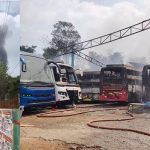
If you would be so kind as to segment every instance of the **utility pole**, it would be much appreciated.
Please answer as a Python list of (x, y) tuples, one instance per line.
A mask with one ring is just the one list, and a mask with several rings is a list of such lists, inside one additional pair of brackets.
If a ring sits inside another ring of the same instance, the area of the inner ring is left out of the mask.
[(71, 56), (71, 65), (74, 69), (74, 53), (72, 49)]

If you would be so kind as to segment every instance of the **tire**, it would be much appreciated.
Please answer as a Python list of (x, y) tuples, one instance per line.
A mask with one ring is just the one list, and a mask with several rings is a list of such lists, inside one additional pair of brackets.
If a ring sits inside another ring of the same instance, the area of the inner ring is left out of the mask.
[(56, 104), (57, 108), (61, 109), (66, 108), (66, 102), (56, 102)]

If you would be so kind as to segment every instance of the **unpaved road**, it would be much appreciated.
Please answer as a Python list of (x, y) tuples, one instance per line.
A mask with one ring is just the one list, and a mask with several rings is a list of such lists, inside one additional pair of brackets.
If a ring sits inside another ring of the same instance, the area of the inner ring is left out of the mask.
[[(33, 127), (21, 127), (21, 150), (105, 150), (146, 150), (150, 150), (150, 137), (145, 135), (141, 135), (136, 133), (120, 131), (105, 130), (92, 128), (87, 126), (87, 122), (97, 119), (110, 119), (126, 117), (125, 110), (110, 110), (105, 111), (101, 106), (94, 108), (78, 108), (71, 112), (66, 112), (69, 113), (80, 112), (84, 111), (93, 110), (99, 110), (101, 111), (91, 112), (75, 116), (61, 117), (48, 117), (40, 118), (36, 116), (36, 113), (32, 113), (23, 116), (21, 120), (21, 124), (28, 125), (33, 125)], [(118, 122), (103, 122), (99, 124), (110, 127), (119, 127), (135, 129), (143, 131), (150, 133), (150, 110), (139, 114), (135, 114), (136, 119), (128, 121)], [(62, 115), (62, 112), (58, 114)]]

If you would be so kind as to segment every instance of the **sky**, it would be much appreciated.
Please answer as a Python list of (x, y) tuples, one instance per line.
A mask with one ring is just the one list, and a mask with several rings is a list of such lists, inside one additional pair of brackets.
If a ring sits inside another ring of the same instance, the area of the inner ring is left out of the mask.
[(11, 2), (9, 6), (9, 11), (6, 11), (8, 7), (8, 2), (5, 2), (0, 0), (0, 25), (6, 25), (8, 26), (8, 30), (7, 35), (5, 41), (5, 46), (4, 46), (7, 53), (8, 61), (8, 74), (12, 76), (16, 76), (20, 74), (20, 67), (19, 62), (20, 58), (19, 54), (20, 40), (20, 14), (19, 10), (20, 8), (19, 4), (19, 0), (15, 1), (16, 2)]
[[(51, 33), (53, 29), (53, 25), (60, 20), (70, 22), (74, 25), (76, 30), (78, 31), (81, 36), (81, 41), (83, 41), (113, 32), (117, 30), (121, 29), (150, 18), (150, 0), (42, 0), (21, 0), (21, 45), (37, 45), (37, 53), (43, 54), (42, 49), (47, 46), (45, 39), (47, 36), (51, 39)], [(91, 51), (95, 51), (99, 54), (107, 55), (113, 52), (119, 52), (123, 55), (124, 63), (128, 62), (131, 58), (135, 59), (136, 58), (146, 57), (147, 60), (150, 64), (150, 44), (149, 40), (150, 36), (150, 30), (132, 36), (124, 39), (123, 39), (101, 46), (90, 49), (82, 51), (87, 54)]]

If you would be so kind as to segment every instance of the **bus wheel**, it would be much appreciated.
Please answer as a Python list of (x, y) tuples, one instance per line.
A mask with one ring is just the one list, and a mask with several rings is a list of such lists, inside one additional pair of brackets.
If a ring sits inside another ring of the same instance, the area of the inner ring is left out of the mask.
[(118, 102), (118, 105), (123, 106), (129, 105), (127, 104), (129, 103), (125, 101), (123, 102)]
[(66, 107), (66, 103), (64, 102), (57, 102), (56, 104), (57, 108), (61, 109), (65, 109)]
[(135, 101), (136, 99), (135, 103), (142, 103), (142, 99), (141, 94), (137, 93), (135, 93)]

